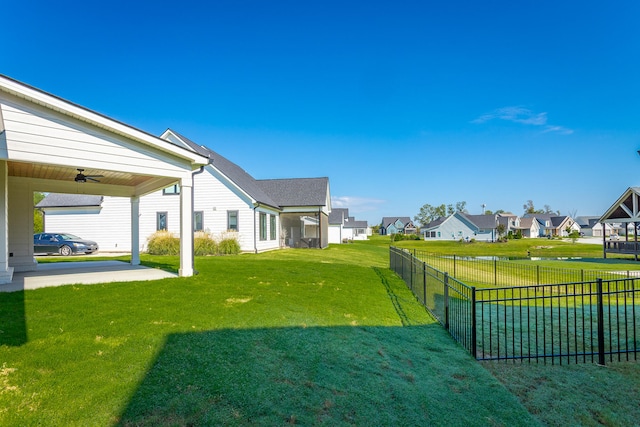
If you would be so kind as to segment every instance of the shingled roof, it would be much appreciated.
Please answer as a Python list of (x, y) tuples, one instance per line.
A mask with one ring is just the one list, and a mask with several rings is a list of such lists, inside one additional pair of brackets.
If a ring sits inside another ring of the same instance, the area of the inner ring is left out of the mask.
[(49, 193), (35, 206), (38, 208), (73, 207), (79, 207), (100, 206), (103, 200), (103, 196), (76, 194)]
[(256, 180), (257, 184), (268, 194), (273, 198), (278, 205), (282, 207), (289, 206), (325, 206), (327, 203), (327, 198), (329, 182), (327, 177), (321, 177), (319, 178), (300, 178), (284, 179)]
[(268, 205), (274, 207), (280, 207), (275, 200), (259, 186), (254, 178), (238, 165), (230, 161), (223, 156), (207, 147), (198, 144), (170, 129), (170, 131), (196, 152), (209, 158), (213, 167), (219, 171), (250, 196), (259, 203)]
[(348, 218), (349, 218), (349, 212), (348, 208), (332, 208), (331, 212), (330, 212), (328, 220), (329, 224), (343, 224), (344, 220)]

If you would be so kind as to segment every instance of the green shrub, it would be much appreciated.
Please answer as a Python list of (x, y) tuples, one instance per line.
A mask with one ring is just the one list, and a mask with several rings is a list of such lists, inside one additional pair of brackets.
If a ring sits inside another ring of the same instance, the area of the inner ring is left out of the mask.
[[(220, 235), (219, 239), (215, 239), (209, 232), (196, 232), (194, 236), (194, 253), (196, 256), (215, 255), (232, 255), (239, 254), (241, 249), (236, 232), (227, 232)], [(148, 238), (147, 249), (147, 253), (154, 255), (179, 255), (180, 251), (180, 239), (167, 231), (157, 231)]]
[(196, 232), (194, 238), (194, 254), (197, 256), (214, 255), (218, 254), (219, 249), (218, 244), (211, 234), (208, 232)]
[(236, 238), (223, 238), (218, 244), (218, 253), (221, 255), (235, 255), (240, 253), (240, 244)]
[(180, 239), (169, 232), (165, 230), (154, 232), (148, 239), (147, 248), (147, 253), (154, 255), (178, 255), (180, 251)]
[(395, 241), (412, 240), (421, 240), (421, 236), (418, 234), (403, 234), (397, 233), (391, 235), (391, 240), (395, 242)]

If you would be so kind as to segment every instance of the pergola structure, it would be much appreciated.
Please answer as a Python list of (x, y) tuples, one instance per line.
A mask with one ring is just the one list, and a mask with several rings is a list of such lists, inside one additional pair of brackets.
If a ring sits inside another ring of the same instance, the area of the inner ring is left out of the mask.
[[(638, 242), (637, 231), (640, 224), (640, 187), (629, 187), (620, 197), (601, 217), (599, 221), (603, 226), (603, 244), (604, 258), (610, 253), (634, 255), (636, 262), (640, 253), (640, 243)], [(622, 229), (624, 230), (625, 240), (607, 240), (605, 230), (605, 224), (620, 224)], [(633, 240), (629, 239), (631, 233)]]
[[(10, 282), (14, 271), (36, 270), (37, 266), (33, 251), (33, 191), (117, 196), (130, 198), (131, 210), (132, 264), (139, 264), (139, 197), (177, 183), (181, 185), (180, 276), (193, 275), (192, 210), (193, 186), (193, 173), (209, 162), (208, 158), (85, 108), (7, 77), (0, 75), (0, 284)], [(99, 176), (98, 182), (81, 179), (80, 173), (89, 176)]]

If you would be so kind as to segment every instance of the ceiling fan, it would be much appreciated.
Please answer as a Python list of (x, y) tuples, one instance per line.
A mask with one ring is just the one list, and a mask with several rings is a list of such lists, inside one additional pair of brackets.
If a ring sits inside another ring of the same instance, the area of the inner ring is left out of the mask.
[(85, 183), (88, 181), (99, 182), (101, 182), (95, 178), (100, 178), (104, 176), (102, 175), (84, 175), (83, 173), (84, 169), (78, 168), (76, 169), (80, 172), (75, 176), (74, 180), (79, 183)]

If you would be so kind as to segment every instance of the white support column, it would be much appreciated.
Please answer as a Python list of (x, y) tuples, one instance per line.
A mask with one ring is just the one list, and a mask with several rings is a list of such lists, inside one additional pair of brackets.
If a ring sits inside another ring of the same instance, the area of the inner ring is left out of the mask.
[(9, 225), (8, 202), (8, 166), (6, 161), (0, 161), (0, 284), (4, 284), (11, 283), (13, 274), (13, 267), (9, 267), (9, 255), (8, 232)]
[(130, 198), (131, 208), (131, 265), (140, 265), (139, 225), (139, 207), (140, 199), (137, 195)]
[(180, 197), (180, 265), (179, 276), (184, 277), (188, 277), (193, 276), (194, 272), (193, 264), (194, 260), (193, 249), (193, 179), (190, 173), (189, 176), (181, 180)]

